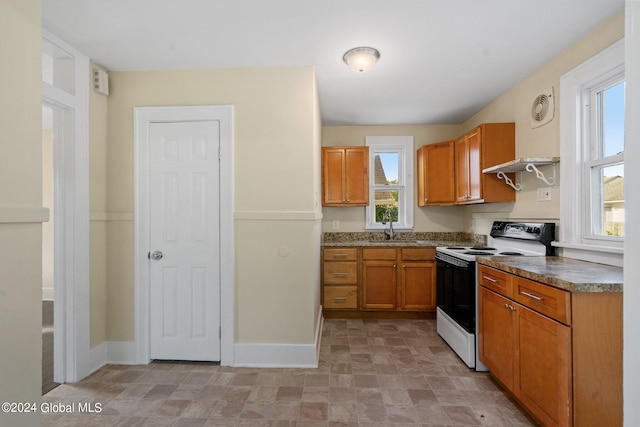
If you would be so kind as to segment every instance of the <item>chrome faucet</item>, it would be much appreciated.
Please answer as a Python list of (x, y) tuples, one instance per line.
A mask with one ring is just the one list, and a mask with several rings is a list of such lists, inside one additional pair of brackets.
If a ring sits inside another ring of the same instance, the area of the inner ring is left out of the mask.
[(394, 239), (394, 234), (392, 222), (391, 211), (390, 209), (387, 209), (384, 214), (382, 219), (382, 223), (384, 226), (388, 220), (389, 222), (389, 228), (384, 230), (385, 235), (388, 236), (389, 241)]

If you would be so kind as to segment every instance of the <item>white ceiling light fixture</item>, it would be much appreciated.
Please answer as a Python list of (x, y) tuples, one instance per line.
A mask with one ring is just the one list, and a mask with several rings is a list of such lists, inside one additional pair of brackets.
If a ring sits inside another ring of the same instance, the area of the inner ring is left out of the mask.
[(370, 47), (356, 47), (346, 52), (343, 57), (344, 62), (353, 70), (357, 72), (364, 72), (370, 69), (380, 57), (379, 51)]

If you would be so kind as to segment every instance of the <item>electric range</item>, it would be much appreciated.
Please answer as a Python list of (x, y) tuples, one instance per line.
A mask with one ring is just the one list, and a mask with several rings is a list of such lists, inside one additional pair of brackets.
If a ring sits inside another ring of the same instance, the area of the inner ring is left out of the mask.
[(544, 256), (553, 255), (554, 250), (551, 244), (555, 235), (555, 223), (541, 223), (494, 221), (490, 233), (492, 240), (490, 246), (452, 246), (436, 248), (437, 274), (437, 330), (439, 334), (468, 366), (479, 371), (487, 370), (477, 357), (476, 319), (478, 290), (476, 258), (483, 256)]

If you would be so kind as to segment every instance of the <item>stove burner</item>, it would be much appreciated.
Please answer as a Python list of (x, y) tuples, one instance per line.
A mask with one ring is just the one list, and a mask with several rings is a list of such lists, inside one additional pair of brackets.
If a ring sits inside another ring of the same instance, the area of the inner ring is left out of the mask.
[(460, 247), (452, 246), (453, 247), (448, 247), (445, 249), (456, 250), (463, 250), (468, 249), (464, 247)]
[(464, 254), (471, 255), (492, 255), (492, 253), (487, 251), (475, 250), (471, 250), (473, 251), (468, 251), (464, 252)]
[(475, 246), (470, 248), (471, 250), (480, 251), (496, 250), (497, 249), (493, 247), (481, 246)]
[(523, 256), (523, 254), (519, 252), (514, 252), (507, 251), (503, 252), (500, 252), (500, 255), (517, 256)]

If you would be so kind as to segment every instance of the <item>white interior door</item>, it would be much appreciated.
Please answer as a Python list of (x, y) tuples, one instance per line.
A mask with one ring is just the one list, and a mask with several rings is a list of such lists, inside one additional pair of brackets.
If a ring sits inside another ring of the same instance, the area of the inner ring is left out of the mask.
[(149, 192), (150, 288), (150, 359), (220, 361), (220, 281), (219, 154), (220, 132), (218, 120), (150, 124)]

